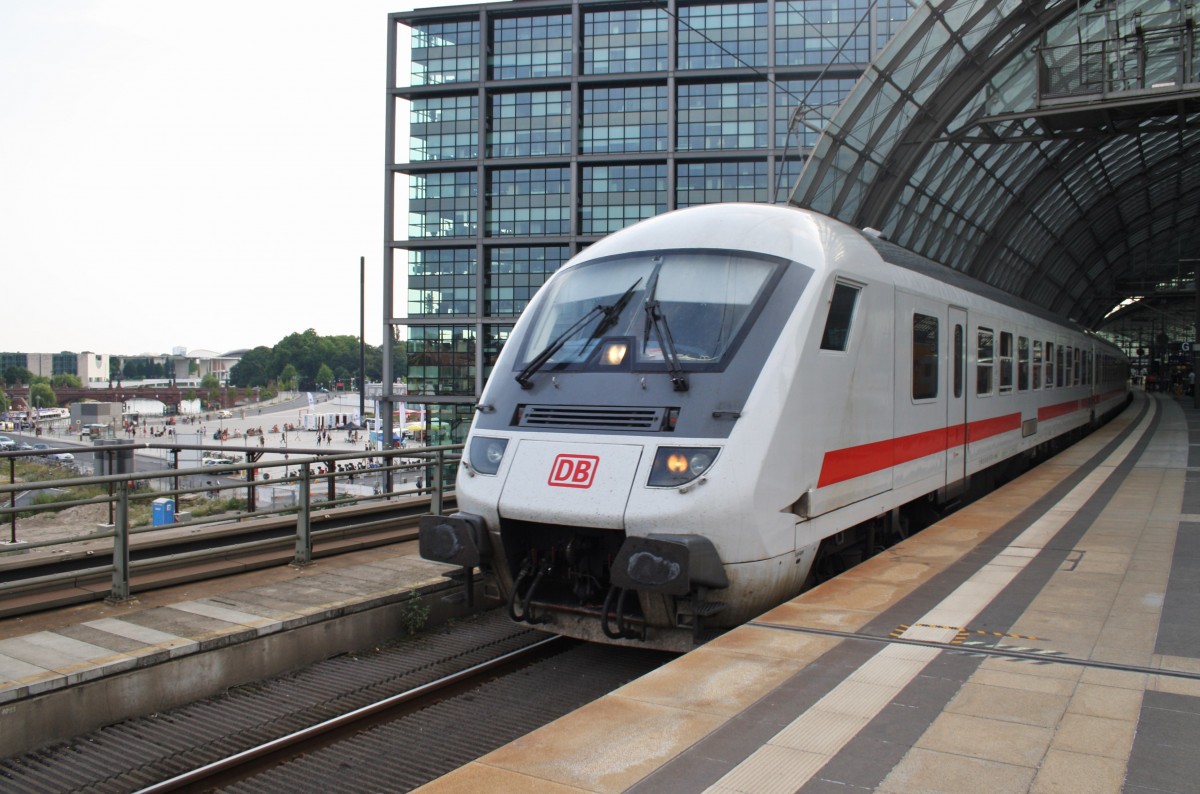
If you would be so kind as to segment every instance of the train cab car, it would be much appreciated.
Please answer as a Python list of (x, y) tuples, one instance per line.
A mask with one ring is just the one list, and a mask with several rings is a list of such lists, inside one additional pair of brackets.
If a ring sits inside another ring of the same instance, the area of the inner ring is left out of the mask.
[(515, 327), (484, 390), (465, 447), (457, 489), (459, 513), (422, 519), (421, 555), (493, 574), (514, 619), (581, 638), (685, 649), (711, 629), (739, 624), (796, 593), (854, 547), (862, 554), (905, 529), (900, 511), (913, 504), (944, 504), (984, 471), (1039, 448), (1125, 403), (1124, 359), (1116, 348), (980, 284), (832, 219), (790, 207), (736, 204), (703, 206), (664, 214), (608, 236), (570, 261), (547, 281)]

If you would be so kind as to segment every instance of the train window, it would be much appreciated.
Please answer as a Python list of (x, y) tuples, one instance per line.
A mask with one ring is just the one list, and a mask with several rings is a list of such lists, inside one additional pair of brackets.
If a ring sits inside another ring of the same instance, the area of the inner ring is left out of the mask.
[(1030, 359), (1029, 338), (1022, 336), (1018, 338), (1018, 391), (1025, 391), (1029, 389)]
[(1053, 388), (1055, 384), (1055, 347), (1053, 342), (1046, 342), (1046, 365), (1045, 388)]
[[(1064, 361), (1065, 355), (1063, 346), (1059, 345), (1056, 350), (1056, 378), (1055, 382), (1057, 387), (1063, 387), (1065, 383)], [(1066, 366), (1069, 366), (1069, 358), (1066, 362)]]
[(962, 397), (963, 391), (965, 348), (964, 330), (962, 324), (955, 324), (954, 331), (953, 353), (954, 357), (953, 374), (953, 397), (958, 398)]
[(938, 318), (914, 312), (913, 323), (913, 371), (912, 396), (914, 400), (935, 399), (938, 395)]
[(1013, 388), (1013, 334), (1009, 332), (1000, 332), (999, 393), (1010, 393)]
[[(725, 365), (754, 322), (783, 269), (779, 261), (731, 252), (682, 251), (646, 252), (603, 258), (564, 269), (539, 292), (527, 311), (530, 317), (517, 365), (523, 387), (538, 370), (561, 371), (613, 365), (600, 363), (600, 352), (612, 340), (625, 340), (634, 371), (649, 371), (664, 367), (663, 338), (669, 338), (667, 356), (685, 369), (712, 370)], [(656, 322), (649, 322), (651, 305)]]
[(820, 346), (822, 350), (843, 351), (847, 349), (854, 311), (861, 287), (839, 282), (835, 285), (830, 304), (829, 311)]
[(1043, 344), (1041, 340), (1033, 340), (1033, 347), (1032, 378), (1032, 388), (1035, 390), (1042, 388), (1043, 356)]
[(977, 372), (976, 395), (981, 396), (991, 394), (993, 390), (994, 368), (994, 333), (992, 329), (980, 327), (978, 331), (977, 360)]

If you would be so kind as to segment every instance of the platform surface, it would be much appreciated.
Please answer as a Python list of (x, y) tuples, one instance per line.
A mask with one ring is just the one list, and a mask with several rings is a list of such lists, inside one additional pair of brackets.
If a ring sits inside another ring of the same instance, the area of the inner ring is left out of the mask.
[(324, 558), (304, 568), (281, 565), (144, 593), (127, 602), (112, 604), (99, 601), (0, 620), (0, 756), (6, 757), (132, 717), (159, 712), (219, 693), (230, 687), (270, 677), (343, 652), (371, 647), (406, 632), (413, 595), (462, 590), (444, 578), (450, 567), (420, 559), (413, 541)]
[(422, 791), (755, 792), (1195, 792), (1200, 782), (1200, 483), (1200, 413), (1165, 396), (1139, 393), (1124, 414), (1050, 461), (890, 550), (607, 696), (426, 786)]

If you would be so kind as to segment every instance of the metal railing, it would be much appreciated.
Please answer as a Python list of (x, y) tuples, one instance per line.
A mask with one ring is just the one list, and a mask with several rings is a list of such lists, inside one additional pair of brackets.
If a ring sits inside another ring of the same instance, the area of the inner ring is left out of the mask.
[[(0, 461), (8, 471), (8, 482), (0, 482), (0, 526), (7, 525), (9, 538), (0, 542), (0, 563), (14, 555), (41, 548), (68, 546), (112, 538), (113, 545), (111, 601), (130, 599), (130, 540), (135, 536), (186, 527), (227, 525), (252, 519), (284, 517), (295, 520), (295, 552), (290, 564), (305, 565), (313, 561), (313, 516), (330, 509), (395, 500), (400, 497), (429, 497), (431, 512), (440, 513), (445, 500), (453, 495), (454, 472), (461, 457), (462, 444), (330, 454), (295, 455), (296, 450), (247, 448), (247, 453), (291, 453), (284, 459), (153, 471), (137, 470), (90, 474), (47, 463), (41, 474), (50, 474), (50, 479), (16, 482), (16, 464), (21, 458), (35, 462), (46, 452), (0, 452)], [(110, 521), (87, 533), (21, 541), (17, 516), (31, 516), (96, 504), (108, 505)], [(177, 463), (179, 451), (190, 447), (167, 444), (132, 443), (70, 450), (78, 457), (95, 453), (97, 469), (112, 471), (120, 455), (153, 448), (170, 452)], [(73, 578), (75, 573), (65, 573), (0, 583), (0, 596), (17, 587), (24, 589)], [(194, 550), (159, 556), (154, 563), (183, 563), (209, 554), (208, 550)], [(245, 551), (280, 543), (275, 538), (244, 541), (223, 548)], [(53, 501), (28, 501), (31, 492), (67, 494)], [(150, 525), (137, 526), (133, 514), (147, 515), (142, 503), (150, 503)], [(175, 511), (175, 506), (186, 502), (196, 509)], [(245, 500), (222, 495), (246, 491)], [(207, 452), (230, 451), (203, 447)]]
[[(1038, 86), (1039, 101), (1047, 100), (1109, 97), (1114, 95), (1170, 89), (1179, 90), (1200, 83), (1200, 54), (1197, 50), (1194, 7), (1186, 3), (1169, 12), (1143, 14), (1138, 12), (1128, 17), (1122, 16), (1115, 7), (1096, 14), (1085, 15), (1092, 23), (1083, 22), (1077, 32), (1082, 40), (1056, 43), (1043, 42), (1037, 50)], [(1094, 28), (1108, 33), (1088, 37)]]

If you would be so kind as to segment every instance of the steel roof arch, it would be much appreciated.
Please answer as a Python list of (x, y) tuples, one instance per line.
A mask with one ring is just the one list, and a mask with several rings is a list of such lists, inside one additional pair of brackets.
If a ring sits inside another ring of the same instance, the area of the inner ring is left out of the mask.
[[(828, 124), (792, 191), (791, 202), (830, 214), (856, 226), (880, 228), (893, 241), (1089, 327), (1097, 327), (1134, 284), (1153, 284), (1173, 261), (1177, 277), (1190, 256), (1200, 255), (1200, 47), (1195, 46), (1196, 8), (1162, 0), (1038, 1), (943, 0), (915, 6), (907, 23), (882, 50)], [(1152, 84), (1150, 47), (1164, 43), (1180, 42), (1181, 78), (1169, 84)], [(1106, 90), (1098, 98), (1083, 90), (1051, 97), (1044, 89), (1048, 75), (1077, 77), (1081, 87), (1102, 79)], [(1128, 77), (1130, 52), (1143, 52), (1139, 86)]]

